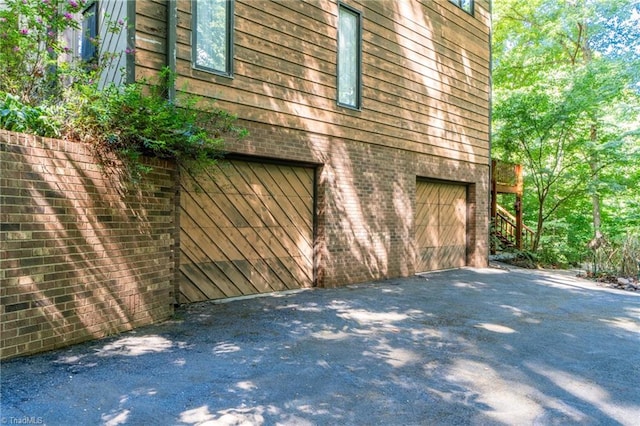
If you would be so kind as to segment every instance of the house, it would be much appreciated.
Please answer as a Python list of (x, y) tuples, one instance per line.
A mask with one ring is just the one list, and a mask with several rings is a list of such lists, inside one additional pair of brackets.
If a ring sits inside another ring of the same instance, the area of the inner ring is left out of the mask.
[[(179, 303), (312, 286), (333, 286), (454, 267), (486, 265), (488, 252), (490, 45), (490, 0), (265, 1), (253, 0), (186, 0), (125, 2), (106, 0), (87, 4), (82, 34), (99, 34), (105, 51), (118, 51), (117, 59), (107, 69), (105, 81), (153, 79), (164, 66), (177, 73), (174, 89), (215, 101), (217, 106), (236, 114), (251, 136), (241, 141), (227, 141), (228, 158), (215, 173), (195, 178), (183, 176), (180, 220)], [(109, 21), (127, 22), (126, 30), (114, 35), (105, 31)], [(79, 42), (77, 49), (86, 61), (88, 43)]]
[[(178, 75), (170, 97), (185, 91), (239, 116), (239, 124), (251, 131), (247, 139), (227, 141), (225, 160), (204, 174), (192, 175), (163, 160), (152, 160), (153, 171), (139, 192), (120, 191), (127, 183), (102, 172), (86, 144), (0, 131), (1, 252), (0, 319), (3, 325), (0, 359), (34, 353), (116, 333), (169, 318), (176, 304), (316, 286), (329, 287), (463, 266), (486, 266), (488, 257), (489, 178), (490, 38), (489, 0), (286, 0), (282, 1), (218, 0), (137, 1), (103, 0), (82, 4), (82, 30), (63, 34), (76, 54), (89, 62), (108, 60), (100, 84), (129, 82), (154, 77), (166, 66)], [(99, 35), (103, 50), (97, 51), (86, 39)]]
[(182, 175), (180, 221), (179, 303), (314, 286), (334, 286), (462, 266), (486, 266), (488, 253), (489, 129), (490, 87), (490, 0), (262, 1), (179, 0), (135, 2), (134, 20), (134, 78), (151, 78), (165, 65), (177, 73), (175, 89), (216, 101), (216, 105), (235, 114), (251, 135), (242, 141), (227, 141), (228, 157), (214, 173), (195, 177)]

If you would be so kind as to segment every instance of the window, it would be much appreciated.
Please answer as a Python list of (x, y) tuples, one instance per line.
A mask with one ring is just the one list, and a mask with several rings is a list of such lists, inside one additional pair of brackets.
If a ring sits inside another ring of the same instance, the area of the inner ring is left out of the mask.
[(354, 108), (360, 108), (361, 104), (361, 78), (360, 74), (361, 52), (361, 17), (360, 13), (343, 5), (339, 5), (338, 37), (337, 80), (338, 104)]
[(81, 60), (87, 63), (91, 63), (97, 61), (98, 52), (96, 48), (97, 44), (98, 30), (97, 2), (93, 2), (83, 11), (82, 24), (82, 33), (80, 39), (80, 56)]
[(229, 76), (232, 75), (232, 60), (233, 54), (232, 50), (233, 42), (232, 38), (233, 20), (233, 0), (197, 0), (192, 3), (194, 8), (193, 49), (193, 62), (195, 67), (201, 69)]
[(474, 11), (474, 0), (450, 0), (450, 2), (456, 5), (463, 10), (468, 13), (472, 15), (473, 15)]

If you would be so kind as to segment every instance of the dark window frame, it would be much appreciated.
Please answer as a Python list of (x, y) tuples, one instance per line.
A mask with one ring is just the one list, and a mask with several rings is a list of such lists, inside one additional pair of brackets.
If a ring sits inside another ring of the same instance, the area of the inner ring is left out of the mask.
[(85, 63), (90, 64), (98, 61), (99, 53), (96, 44), (90, 42), (91, 38), (96, 39), (99, 35), (99, 12), (98, 1), (93, 1), (84, 8), (82, 12), (81, 34), (82, 40), (81, 44), (80, 59)]
[(466, 0), (448, 0), (462, 10), (469, 14), (469, 15), (474, 16), (475, 8), (475, 0), (468, 0), (468, 6), (466, 6), (464, 2)]
[(192, 3), (192, 20), (191, 24), (192, 38), (192, 64), (193, 68), (225, 77), (233, 78), (233, 68), (234, 48), (234, 16), (235, 0), (225, 0), (227, 4), (225, 29), (226, 33), (226, 51), (225, 64), (226, 70), (220, 70), (204, 65), (198, 64), (197, 57), (197, 48), (198, 44), (197, 29), (197, 2), (201, 0), (194, 0)]
[[(338, 28), (336, 44), (337, 42), (336, 75), (336, 95), (337, 103), (339, 106), (357, 110), (361, 110), (362, 106), (362, 59), (363, 21), (362, 12), (352, 7), (341, 2), (338, 2)], [(357, 62), (356, 77), (357, 85), (355, 105), (345, 103), (340, 101), (340, 72), (339, 74), (340, 55), (339, 37), (340, 29), (339, 17), (342, 9), (352, 14), (357, 16), (358, 21), (357, 36)]]

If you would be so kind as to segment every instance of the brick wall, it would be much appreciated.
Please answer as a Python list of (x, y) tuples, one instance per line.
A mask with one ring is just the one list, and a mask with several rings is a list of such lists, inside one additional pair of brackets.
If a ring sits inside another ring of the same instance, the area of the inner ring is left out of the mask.
[[(172, 165), (162, 161), (152, 161), (153, 171), (139, 191), (127, 191), (127, 184), (114, 174), (104, 174), (84, 145), (56, 140), (33, 137), (0, 131), (0, 272), (1, 358), (38, 352), (126, 330), (171, 316), (178, 280), (173, 278), (178, 264), (179, 225), (175, 207), (180, 205), (175, 185), (175, 171)], [(230, 152), (317, 164), (317, 234), (314, 257), (319, 285), (327, 287), (413, 274), (415, 270), (414, 226), (416, 181), (417, 177), (439, 179), (468, 184), (467, 265), (486, 266), (488, 251), (488, 164), (464, 162), (371, 144), (319, 135), (310, 129), (306, 132), (248, 122), (240, 122), (251, 131), (248, 139), (227, 144)]]
[(17, 134), (0, 130), (0, 313), (1, 321), (0, 358), (35, 353), (123, 331), (165, 319), (173, 313), (175, 221), (175, 171), (172, 164), (155, 160), (148, 162), (154, 169), (138, 189), (131, 189), (120, 176), (104, 173), (84, 144)]

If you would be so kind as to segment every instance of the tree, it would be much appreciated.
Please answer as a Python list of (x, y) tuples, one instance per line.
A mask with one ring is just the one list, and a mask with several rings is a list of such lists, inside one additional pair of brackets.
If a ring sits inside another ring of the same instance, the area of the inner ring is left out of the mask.
[(640, 144), (633, 126), (638, 124), (640, 80), (639, 76), (640, 28), (632, 23), (640, 18), (640, 3), (633, 4), (625, 1), (579, 0), (568, 2), (537, 0), (525, 2), (507, 0), (495, 3), (494, 28), (494, 153), (523, 163), (527, 172), (527, 182), (535, 187), (536, 220), (537, 230), (534, 245), (537, 250), (544, 232), (546, 222), (557, 217), (567, 203), (584, 206), (579, 200), (588, 195), (591, 199), (591, 210), (594, 246), (602, 243), (602, 198), (612, 186), (628, 184), (609, 171), (636, 167)]

